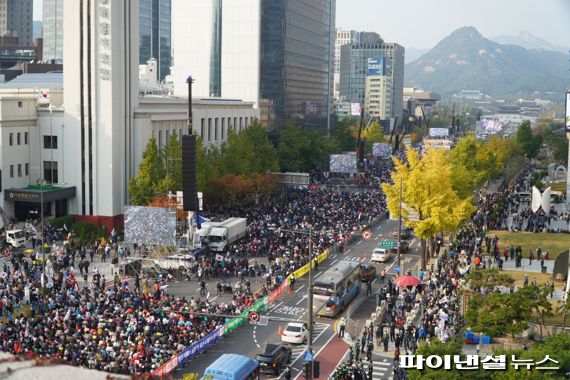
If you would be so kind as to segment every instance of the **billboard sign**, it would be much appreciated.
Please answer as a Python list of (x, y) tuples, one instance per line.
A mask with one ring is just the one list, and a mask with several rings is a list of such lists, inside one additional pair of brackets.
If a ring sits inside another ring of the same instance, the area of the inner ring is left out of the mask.
[(372, 148), (372, 152), (374, 157), (385, 158), (387, 158), (391, 157), (392, 151), (392, 145), (388, 143), (374, 143)]
[(355, 174), (357, 170), (357, 164), (356, 155), (352, 154), (331, 154), (330, 157), (330, 172), (336, 173)]
[(493, 134), (494, 133), (499, 133), (503, 130), (503, 126), (502, 121), (501, 121), (497, 119), (486, 119), (481, 121), (481, 125), (485, 132)]
[(367, 75), (384, 75), (384, 63), (383, 58), (368, 58), (368, 66)]
[(570, 92), (567, 92), (566, 95), (566, 103), (565, 124), (566, 132), (570, 132)]
[(429, 135), (430, 137), (441, 138), (445, 138), (449, 136), (449, 129), (447, 128), (429, 128)]
[(360, 103), (351, 103), (351, 116), (360, 116), (361, 114), (361, 107)]

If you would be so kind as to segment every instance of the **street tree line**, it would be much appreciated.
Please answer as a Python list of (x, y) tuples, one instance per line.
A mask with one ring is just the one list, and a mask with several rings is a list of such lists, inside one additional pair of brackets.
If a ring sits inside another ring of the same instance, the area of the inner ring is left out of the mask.
[(455, 147), (448, 151), (441, 149), (429, 149), (422, 154), (408, 147), (405, 160), (394, 158), (395, 168), (391, 175), (392, 183), (384, 183), (382, 187), (387, 197), (387, 205), (391, 214), (397, 218), (400, 214), (400, 184), (402, 188), (402, 215), (405, 225), (413, 229), (415, 234), (421, 241), (421, 267), (425, 270), (428, 257), (433, 256), (436, 236), (454, 233), (461, 225), (470, 218), (475, 209), (473, 202), (473, 195), (476, 189), (492, 178), (502, 173), (508, 162), (522, 151), (516, 137), (506, 138), (492, 136), (488, 141), (478, 140), (471, 134), (459, 139)]
[[(279, 184), (274, 177), (264, 174), (268, 172), (309, 172), (316, 169), (328, 170), (329, 154), (355, 150), (358, 128), (357, 119), (348, 119), (337, 124), (328, 139), (323, 133), (292, 124), (269, 132), (258, 120), (254, 120), (249, 128), (236, 132), (229, 127), (227, 140), (219, 148), (214, 145), (206, 145), (198, 138), (196, 154), (197, 162), (196, 172), (198, 189), (204, 193), (205, 198), (214, 203), (225, 203), (231, 206), (247, 205), (260, 197), (270, 197), (277, 189)], [(134, 205), (149, 205), (156, 197), (163, 197), (170, 191), (182, 190), (182, 153), (181, 142), (175, 134), (169, 136), (164, 147), (159, 149), (154, 137), (149, 139), (140, 164), (138, 174), (129, 181), (130, 202)], [(363, 133), (365, 141), (365, 150), (370, 153), (373, 143), (386, 141), (379, 123), (372, 123)]]

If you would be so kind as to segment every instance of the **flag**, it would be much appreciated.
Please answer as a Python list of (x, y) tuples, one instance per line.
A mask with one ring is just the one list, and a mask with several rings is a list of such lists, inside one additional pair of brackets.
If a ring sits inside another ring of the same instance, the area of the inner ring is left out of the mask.
[(39, 90), (38, 99), (38, 103), (42, 104), (46, 104), (50, 103), (50, 94), (48, 89), (41, 89)]

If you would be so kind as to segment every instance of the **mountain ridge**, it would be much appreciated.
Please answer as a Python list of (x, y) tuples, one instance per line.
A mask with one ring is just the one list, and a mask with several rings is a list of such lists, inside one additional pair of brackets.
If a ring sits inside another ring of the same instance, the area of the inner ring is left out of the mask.
[(518, 45), (502, 45), (485, 38), (473, 26), (465, 26), (454, 31), (421, 57), (405, 66), (405, 83), (415, 84), (427, 89), (439, 92), (443, 95), (450, 95), (464, 89), (472, 89), (479, 90), (492, 96), (522, 96), (532, 94), (536, 91), (541, 92), (564, 92), (567, 81), (568, 60), (564, 54), (542, 50), (528, 50)]

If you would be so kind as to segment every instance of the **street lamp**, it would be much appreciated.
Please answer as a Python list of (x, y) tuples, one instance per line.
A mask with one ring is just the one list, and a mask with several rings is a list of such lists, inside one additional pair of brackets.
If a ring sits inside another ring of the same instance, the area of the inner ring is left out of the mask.
[(402, 201), (403, 191), (402, 182), (402, 178), (400, 175), (400, 188), (399, 209), (398, 230), (398, 238), (397, 257), (397, 261), (399, 270), (397, 274), (400, 276), (402, 272), (401, 261), (401, 236), (402, 214)]

